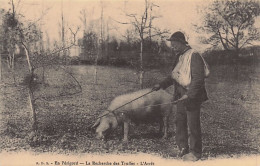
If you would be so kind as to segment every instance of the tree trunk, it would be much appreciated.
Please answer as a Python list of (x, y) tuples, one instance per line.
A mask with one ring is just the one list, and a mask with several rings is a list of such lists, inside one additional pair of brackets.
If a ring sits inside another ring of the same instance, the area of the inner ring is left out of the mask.
[(107, 23), (107, 34), (106, 47), (106, 53), (107, 61), (108, 63), (110, 58), (109, 55), (109, 51), (108, 53), (109, 50), (108, 46), (109, 48), (109, 38), (110, 38), (109, 34), (109, 30), (108, 21)]
[(12, 68), (11, 65), (12, 64), (11, 61), (12, 58), (10, 57), (12, 57), (10, 51), (8, 54), (7, 60), (8, 68), (11, 69)]
[(139, 72), (140, 76), (139, 74), (139, 79), (140, 89), (143, 89), (143, 85), (144, 71), (142, 70)]
[(141, 40), (141, 44), (140, 48), (141, 46), (140, 51), (140, 66), (139, 77), (140, 89), (144, 88), (143, 87), (143, 80), (144, 76), (143, 63), (143, 40)]
[(239, 76), (239, 53), (240, 53), (239, 49), (236, 49), (234, 53), (233, 61), (234, 67), (234, 79), (236, 80), (240, 79), (238, 78)]
[(94, 76), (94, 83), (97, 84), (97, 62), (95, 62)]
[(32, 113), (32, 129), (35, 131), (39, 130), (38, 129), (37, 117), (36, 113), (35, 104), (34, 96), (31, 83), (32, 83), (33, 79), (34, 72), (32, 67), (30, 61), (29, 53), (27, 48), (23, 43), (23, 47), (24, 47), (27, 60), (29, 70), (31, 78), (28, 88), (28, 90), (29, 102)]
[(15, 55), (16, 54), (12, 53), (11, 62), (11, 68), (13, 77), (14, 83), (16, 86), (16, 82), (15, 71), (15, 65), (14, 61), (15, 59)]
[(0, 53), (0, 83), (1, 83), (3, 78), (2, 77), (2, 55)]
[(227, 46), (224, 42), (222, 37), (219, 32), (220, 40), (222, 45), (225, 50), (229, 50)]
[(14, 81), (14, 84), (16, 84), (16, 82), (14, 70), (14, 52), (13, 51), (9, 51), (7, 60), (8, 68), (11, 69), (12, 76)]
[(43, 67), (42, 74), (42, 82), (44, 86), (45, 84), (45, 66), (43, 64), (42, 69)]
[(62, 48), (62, 57), (64, 58), (64, 62), (66, 66), (68, 62), (67, 61), (67, 57), (68, 53), (66, 49), (63, 49), (67, 46), (66, 45), (65, 39), (66, 41), (65, 32), (65, 22), (63, 10), (63, 0), (61, 2), (61, 32), (62, 46), (63, 50)]
[(97, 44), (98, 45), (97, 49), (98, 47), (98, 52), (96, 56), (95, 62), (94, 77), (95, 84), (97, 84), (97, 69), (98, 57), (101, 56), (102, 58), (102, 53), (103, 49), (102, 51), (103, 39), (103, 5), (101, 0), (101, 10), (100, 25), (101, 25), (100, 28), (100, 39)]
[(29, 53), (27, 48), (23, 43), (23, 46), (25, 50), (26, 57), (28, 65), (29, 70), (30, 74), (32, 71), (32, 67), (30, 62)]
[[(29, 97), (29, 101), (30, 107), (32, 111), (32, 130), (36, 132), (38, 130), (38, 126), (36, 113), (34, 100), (34, 96), (31, 88), (29, 87), (28, 93)], [(33, 77), (33, 75), (30, 76)]]
[(98, 54), (97, 52), (95, 61), (94, 72), (94, 83), (97, 84), (97, 75), (98, 77), (97, 68), (98, 59), (100, 52), (101, 52), (99, 46), (98, 48)]

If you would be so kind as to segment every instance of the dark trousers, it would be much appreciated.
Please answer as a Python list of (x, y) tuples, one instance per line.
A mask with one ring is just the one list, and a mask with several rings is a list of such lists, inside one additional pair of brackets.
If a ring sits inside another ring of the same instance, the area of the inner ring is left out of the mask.
[[(177, 104), (176, 123), (176, 142), (178, 146), (180, 149), (185, 148), (187, 148), (195, 155), (201, 156), (202, 150), (201, 126), (200, 123), (200, 110), (201, 102), (193, 101), (188, 101), (186, 102), (180, 102)], [(188, 141), (188, 137), (189, 139), (190, 146), (189, 147)], [(188, 128), (189, 130), (189, 137), (188, 134)]]

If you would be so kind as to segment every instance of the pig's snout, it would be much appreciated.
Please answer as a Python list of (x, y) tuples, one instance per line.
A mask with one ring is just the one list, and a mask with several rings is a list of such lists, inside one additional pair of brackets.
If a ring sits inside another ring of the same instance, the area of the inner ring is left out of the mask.
[(97, 132), (96, 139), (104, 140), (105, 137), (102, 132)]
[(96, 138), (99, 139), (104, 140), (105, 138), (108, 134), (111, 129), (109, 123), (107, 123), (103, 121), (101, 121), (101, 122), (97, 128), (96, 131)]
[(112, 131), (112, 129), (114, 129), (118, 126), (116, 118), (113, 116), (105, 116), (101, 118), (95, 123), (96, 124), (92, 126), (97, 127), (96, 130), (96, 138), (99, 139), (104, 139), (102, 140), (106, 139), (106, 138)]
[(96, 128), (95, 131), (97, 140), (98, 139), (104, 139), (104, 137), (105, 137), (103, 133), (105, 129), (105, 128), (103, 127), (107, 125), (104, 125), (101, 119), (99, 118), (92, 127), (92, 128)]

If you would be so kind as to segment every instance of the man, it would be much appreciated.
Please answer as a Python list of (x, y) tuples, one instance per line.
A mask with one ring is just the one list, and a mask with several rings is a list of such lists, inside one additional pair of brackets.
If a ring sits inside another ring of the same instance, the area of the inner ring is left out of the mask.
[[(177, 60), (174, 64), (172, 74), (159, 84), (155, 85), (153, 88), (153, 90), (165, 89), (170, 86), (174, 84), (175, 86), (174, 101), (175, 99), (177, 104), (176, 123), (176, 142), (180, 150), (179, 157), (183, 157), (183, 161), (196, 161), (201, 158), (202, 150), (201, 125), (200, 127), (200, 107), (202, 103), (208, 99), (205, 87), (205, 83), (204, 80), (207, 75), (209, 71), (206, 63), (199, 53), (192, 49), (188, 44), (183, 33), (181, 32), (175, 32), (168, 40), (170, 41)], [(188, 144), (188, 126), (190, 132), (189, 143), (191, 144)]]

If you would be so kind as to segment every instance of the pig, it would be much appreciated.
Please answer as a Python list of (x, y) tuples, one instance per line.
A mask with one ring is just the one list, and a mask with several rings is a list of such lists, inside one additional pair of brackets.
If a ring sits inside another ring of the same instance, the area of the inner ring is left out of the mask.
[(104, 139), (112, 130), (117, 128), (119, 125), (123, 124), (123, 134), (124, 132), (123, 141), (128, 143), (129, 123), (132, 122), (137, 124), (144, 123), (149, 123), (158, 122), (160, 126), (159, 132), (163, 132), (163, 138), (167, 138), (168, 129), (169, 123), (169, 117), (171, 113), (173, 108), (172, 99), (173, 99), (172, 95), (163, 90), (154, 91), (116, 110), (115, 109), (151, 91), (151, 89), (144, 89), (131, 93), (122, 95), (115, 98), (110, 104), (106, 111), (103, 112), (92, 127), (95, 128), (96, 126), (96, 134), (97, 134), (96, 138), (100, 139)]

